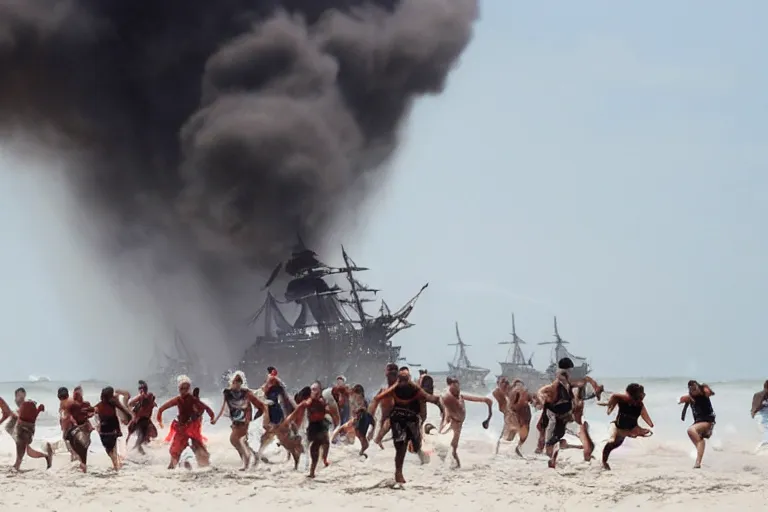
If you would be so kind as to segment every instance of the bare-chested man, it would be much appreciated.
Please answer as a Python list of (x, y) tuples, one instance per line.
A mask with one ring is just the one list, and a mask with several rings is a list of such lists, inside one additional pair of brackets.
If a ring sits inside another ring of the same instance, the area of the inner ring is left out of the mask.
[(444, 408), (439, 398), (426, 392), (411, 380), (409, 372), (402, 369), (398, 374), (396, 383), (378, 394), (373, 400), (368, 411), (373, 415), (378, 404), (384, 400), (392, 399), (394, 404), (389, 415), (390, 427), (392, 431), (395, 450), (395, 479), (397, 483), (406, 483), (402, 470), (409, 443), (411, 443), (414, 451), (418, 454), (423, 464), (428, 460), (422, 449), (422, 440), (420, 422), (421, 401), (425, 400), (438, 406), (443, 420), (444, 416)]
[(453, 432), (453, 437), (451, 442), (452, 454), (458, 468), (460, 468), (461, 464), (457, 452), (458, 445), (461, 433), (466, 416), (466, 410), (465, 401), (480, 403), (485, 403), (488, 408), (488, 418), (482, 423), (483, 429), (488, 429), (492, 415), (492, 400), (486, 397), (480, 397), (462, 393), (460, 389), (460, 383), (457, 378), (447, 377), (446, 382), (448, 388), (442, 397), (442, 402), (445, 411), (443, 421), (443, 423), (440, 428), (440, 434), (445, 433), (444, 428), (449, 427)]
[(212, 421), (215, 417), (214, 411), (191, 392), (191, 382), (188, 376), (181, 376), (177, 379), (179, 395), (169, 400), (158, 408), (156, 418), (158, 425), (162, 428), (162, 416), (165, 411), (173, 407), (177, 407), (178, 413), (175, 433), (169, 450), (171, 459), (168, 468), (173, 469), (178, 465), (181, 454), (188, 446), (191, 440), (193, 444), (193, 448), (197, 462), (199, 466), (207, 466), (209, 462), (209, 456), (199, 425), (196, 421), (196, 409), (199, 408), (206, 412)]
[[(215, 424), (228, 407), (231, 421), (231, 427), (230, 442), (238, 453), (243, 463), (242, 471), (248, 470), (253, 452), (248, 443), (248, 430), (253, 417), (253, 407), (261, 411), (265, 429), (269, 424), (269, 418), (266, 404), (259, 400), (249, 388), (245, 387), (245, 377), (242, 371), (235, 371), (231, 377), (229, 387), (223, 391), (223, 401), (222, 406), (216, 418), (210, 424)], [(254, 463), (258, 462), (257, 458)]]
[(26, 391), (22, 388), (18, 388), (15, 393), (15, 402), (18, 408), (17, 413), (11, 413), (11, 420), (13, 428), (12, 435), (16, 445), (16, 459), (12, 469), (19, 470), (25, 454), (32, 458), (46, 458), (47, 468), (51, 468), (53, 452), (52, 446), (48, 443), (45, 444), (46, 449), (46, 453), (39, 452), (31, 447), (35, 432), (36, 421), (40, 413), (46, 410), (44, 406), (26, 398)]
[(323, 461), (325, 466), (329, 466), (328, 453), (330, 444), (329, 433), (329, 425), (325, 415), (330, 415), (335, 425), (339, 424), (340, 420), (337, 409), (330, 406), (322, 396), (322, 385), (316, 381), (310, 387), (311, 394), (309, 398), (299, 403), (294, 411), (288, 416), (287, 421), (292, 422), (306, 411), (308, 415), (307, 438), (310, 444), (309, 448), (311, 460), (311, 464), (308, 477), (314, 479), (321, 452), (323, 449)]
[(71, 460), (79, 462), (81, 471), (87, 472), (87, 456), (91, 442), (91, 434), (93, 427), (90, 421), (95, 412), (90, 403), (83, 400), (81, 387), (78, 393), (73, 392), (73, 397), (70, 398), (67, 387), (60, 387), (57, 394), (60, 402), (59, 411), (59, 417), (63, 438), (67, 448), (71, 455)]
[(690, 439), (696, 448), (697, 455), (694, 467), (696, 469), (700, 468), (705, 450), (706, 442), (712, 435), (715, 423), (715, 415), (710, 398), (715, 395), (711, 388), (706, 384), (701, 384), (694, 380), (688, 381), (688, 395), (682, 396), (678, 402), (684, 406), (680, 420), (685, 421), (686, 413), (689, 406), (692, 409), (694, 424), (688, 428), (687, 432)]
[(501, 376), (498, 381), (497, 388), (492, 392), (497, 401), (499, 409), (504, 416), (504, 425), (496, 446), (497, 455), (500, 447), (501, 440), (511, 442), (517, 434), (519, 440), (514, 452), (522, 458), (521, 449), (529, 434), (532, 416), (530, 406), (533, 400), (521, 380), (516, 379), (511, 386), (506, 377)]
[(618, 412), (616, 419), (613, 423), (613, 430), (611, 438), (605, 445), (602, 456), (602, 465), (605, 470), (610, 470), (608, 459), (612, 451), (622, 445), (626, 438), (646, 437), (652, 434), (650, 430), (639, 426), (638, 421), (640, 417), (652, 429), (654, 425), (643, 402), (645, 395), (643, 385), (632, 383), (626, 387), (626, 393), (611, 395), (607, 403), (607, 414), (611, 414), (617, 406)]
[[(393, 396), (388, 396), (372, 401), (369, 411), (375, 418), (376, 408), (380, 407), (381, 413), (379, 425), (379, 429), (375, 437), (374, 441), (383, 451), (383, 439), (390, 429), (390, 422), (389, 417), (395, 402)], [(395, 384), (398, 379), (398, 366), (393, 363), (388, 363), (385, 369), (385, 378), (387, 383), (386, 387), (380, 389), (379, 394)]]

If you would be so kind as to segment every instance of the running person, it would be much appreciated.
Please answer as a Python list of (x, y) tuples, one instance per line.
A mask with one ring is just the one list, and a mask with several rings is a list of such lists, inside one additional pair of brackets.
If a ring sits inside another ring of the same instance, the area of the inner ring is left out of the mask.
[(652, 429), (654, 425), (643, 402), (645, 395), (643, 386), (636, 383), (627, 385), (625, 394), (612, 394), (607, 403), (607, 411), (609, 415), (618, 407), (617, 419), (613, 422), (613, 430), (612, 437), (604, 447), (602, 457), (602, 465), (605, 470), (610, 470), (608, 459), (611, 452), (623, 444), (625, 438), (647, 437), (652, 434), (650, 430), (639, 426), (637, 421), (641, 418)]
[(684, 405), (681, 417), (681, 421), (685, 421), (687, 409), (691, 408), (694, 420), (694, 424), (688, 428), (687, 432), (690, 439), (696, 448), (697, 452), (696, 461), (694, 467), (696, 469), (700, 468), (705, 450), (706, 442), (712, 435), (715, 424), (715, 414), (709, 397), (716, 395), (707, 384), (700, 384), (694, 380), (688, 381), (688, 394), (680, 398), (679, 403)]

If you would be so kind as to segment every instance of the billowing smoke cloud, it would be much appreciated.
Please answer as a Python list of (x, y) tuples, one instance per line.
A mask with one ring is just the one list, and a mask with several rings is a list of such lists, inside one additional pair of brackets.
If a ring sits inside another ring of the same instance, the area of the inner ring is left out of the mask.
[(219, 304), (230, 299), (227, 283), (240, 283), (244, 275), (269, 269), (295, 244), (297, 233), (315, 246), (340, 215), (350, 211), (377, 184), (377, 174), (398, 146), (398, 131), (416, 97), (442, 92), (447, 76), (470, 39), (478, 0), (128, 0), (0, 0), (0, 135), (24, 131), (48, 149), (77, 164), (73, 174), (81, 201), (108, 221), (114, 232), (109, 248), (122, 254), (151, 246), (153, 266), (169, 273), (181, 266), (192, 268)]

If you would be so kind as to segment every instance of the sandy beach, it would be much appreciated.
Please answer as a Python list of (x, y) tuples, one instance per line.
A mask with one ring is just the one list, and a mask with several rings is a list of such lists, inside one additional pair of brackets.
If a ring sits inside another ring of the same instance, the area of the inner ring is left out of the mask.
[[(244, 474), (236, 470), (237, 461), (228, 450), (213, 457), (213, 467), (207, 470), (167, 471), (159, 460), (153, 465), (130, 464), (119, 474), (111, 473), (105, 455), (93, 457), (93, 470), (87, 475), (79, 474), (69, 466), (66, 455), (57, 456), (54, 470), (29, 469), (20, 474), (8, 473), (0, 482), (3, 510), (102, 511), (165, 510), (170, 512), (234, 507), (243, 502), (247, 507), (284, 506), (291, 510), (328, 510), (346, 506), (352, 510), (413, 510), (443, 512), (463, 510), (492, 511), (521, 507), (525, 510), (675, 510), (695, 506), (697, 510), (763, 510), (768, 499), (765, 483), (768, 472), (768, 457), (756, 457), (747, 465), (737, 456), (729, 457), (722, 453), (709, 453), (707, 468), (693, 472), (688, 456), (678, 453), (654, 453), (651, 461), (617, 453), (613, 472), (602, 472), (595, 461), (590, 465), (576, 461), (576, 453), (563, 454), (563, 464), (556, 471), (548, 470), (543, 459), (519, 460), (508, 454), (492, 457), (492, 446), (467, 443), (463, 448), (463, 469), (452, 469), (437, 457), (421, 468), (415, 458), (409, 459), (406, 469), (409, 482), (404, 489), (387, 488), (392, 466), (392, 450), (374, 451), (368, 461), (360, 461), (350, 448), (335, 449), (332, 466), (320, 472), (315, 482), (307, 479), (303, 471), (294, 472), (289, 463), (264, 464)], [(27, 461), (26, 468), (37, 466), (36, 461)], [(212, 449), (229, 447), (212, 444)], [(2, 463), (11, 463), (6, 456)]]
[[(432, 512), (509, 510), (511, 506), (527, 510), (678, 510), (695, 506), (697, 511), (764, 510), (767, 502), (768, 453), (755, 454), (752, 435), (742, 442), (725, 435), (725, 441), (716, 437), (709, 443), (702, 470), (693, 470), (692, 447), (684, 437), (684, 426), (677, 417), (674, 440), (658, 435), (648, 439), (629, 441), (612, 455), (613, 472), (602, 471), (596, 459), (590, 464), (580, 461), (580, 452), (570, 450), (562, 452), (558, 470), (547, 469), (545, 458), (533, 454), (533, 437), (525, 444), (525, 461), (514, 456), (512, 444), (502, 444), (500, 455), (493, 455), (497, 430), (482, 431), (473, 417), (460, 447), (463, 467), (455, 470), (446, 455), (450, 436), (428, 436), (427, 449), (432, 452), (431, 463), (421, 466), (416, 455), (407, 456), (405, 472), (408, 483), (402, 488), (391, 488), (394, 450), (388, 443), (383, 451), (373, 446), (368, 460), (358, 458), (355, 447), (334, 445), (331, 450), (331, 467), (320, 470), (315, 481), (307, 479), (303, 459), (297, 472), (276, 446), (267, 450), (272, 464), (261, 464), (245, 473), (237, 471), (239, 460), (227, 441), (227, 425), (206, 426), (213, 463), (209, 469), (167, 471), (167, 445), (156, 441), (145, 458), (129, 452), (125, 468), (118, 474), (113, 473), (95, 435), (90, 457), (90, 472), (84, 475), (77, 472), (65, 453), (57, 453), (52, 470), (42, 470), (43, 461), (26, 459), (21, 473), (6, 472), (0, 480), (2, 511), (29, 510), (133, 511), (138, 510), (175, 511), (227, 509), (242, 503), (248, 507), (283, 506), (293, 511), (338, 509), (379, 511), (392, 510)], [(9, 437), (3, 432), (0, 444), (0, 465), (8, 467), (12, 462)], [(604, 421), (594, 421), (598, 455), (606, 436)], [(733, 425), (724, 424), (719, 432), (733, 432)], [(590, 407), (592, 417), (601, 409)]]

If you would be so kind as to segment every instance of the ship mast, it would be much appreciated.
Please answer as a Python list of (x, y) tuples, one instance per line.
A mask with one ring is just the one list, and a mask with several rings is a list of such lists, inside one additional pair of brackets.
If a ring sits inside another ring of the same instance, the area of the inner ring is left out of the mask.
[(521, 366), (530, 364), (530, 361), (526, 361), (521, 348), (520, 349), (520, 344), (525, 344), (525, 341), (516, 334), (515, 316), (513, 312), (511, 316), (512, 320), (512, 332), (510, 333), (512, 337), (512, 341), (503, 341), (498, 344), (502, 344), (513, 345), (511, 346), (507, 355), (507, 362), (516, 365), (521, 365)]
[(363, 306), (363, 302), (359, 294), (357, 287), (357, 283), (353, 275), (353, 269), (358, 269), (346, 252), (342, 245), (342, 254), (345, 264), (344, 270), (347, 276), (347, 279), (350, 284), (350, 294), (351, 292), (354, 307), (360, 319), (361, 326), (364, 328), (366, 324), (366, 314)]
[(456, 321), (455, 326), (457, 341), (457, 343), (449, 344), (447, 346), (457, 346), (457, 350), (456, 354), (454, 358), (454, 365), (458, 368), (471, 368), (472, 365), (468, 358), (465, 347), (470, 346), (464, 343), (460, 335), (458, 324)]
[(564, 345), (569, 343), (569, 342), (561, 338), (558, 329), (557, 318), (558, 317), (554, 316), (554, 333), (555, 341), (545, 342), (540, 342), (539, 345), (555, 345), (554, 350), (554, 355), (553, 362), (555, 362), (559, 359), (559, 355)]

